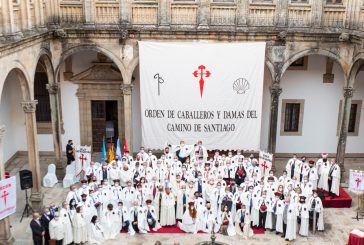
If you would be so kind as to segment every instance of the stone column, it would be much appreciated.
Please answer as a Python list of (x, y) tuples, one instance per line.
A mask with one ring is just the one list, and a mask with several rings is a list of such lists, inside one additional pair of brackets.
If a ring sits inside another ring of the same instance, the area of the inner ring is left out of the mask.
[(33, 24), (31, 19), (30, 2), (29, 0), (23, 0), (19, 2), (20, 4), (21, 25), (21, 29), (24, 31), (26, 30), (30, 30), (31, 29)]
[(40, 9), (41, 3), (40, 1), (42, 0), (33, 0), (34, 16), (34, 24), (33, 22), (34, 27), (40, 27)]
[(84, 12), (85, 20), (86, 24), (95, 24), (95, 9), (94, 0), (84, 0)]
[(62, 151), (61, 130), (60, 107), (58, 97), (59, 93), (59, 87), (58, 83), (56, 83), (52, 82), (52, 83), (47, 84), (47, 89), (49, 93), (50, 100), (51, 114), (52, 128), (54, 148), (55, 155), (56, 173), (58, 180), (62, 180), (64, 176), (64, 165), (62, 161)]
[(11, 34), (12, 34), (15, 32), (14, 13), (13, 8), (13, 4), (12, 0), (1, 0), (2, 2), (1, 13), (0, 18), (2, 18), (2, 22), (3, 28), (2, 27), (3, 33), (4, 35)]
[(159, 17), (160, 15), (159, 29), (170, 29), (170, 1), (168, 0), (159, 0)]
[[(14, 242), (14, 238), (12, 236), (10, 228), (10, 222), (9, 217), (8, 217), (1, 220), (0, 221), (0, 244), (6, 244), (6, 245), (15, 243)], [(5, 134), (5, 127), (4, 125), (0, 125), (0, 174), (1, 174), (0, 178), (3, 179), (4, 179), (5, 168), (3, 158), (3, 148), (2, 139), (4, 138)]]
[(39, 101), (33, 100), (29, 101), (23, 101), (21, 104), (25, 113), (25, 119), (27, 136), (28, 158), (29, 167), (32, 172), (33, 182), (33, 187), (31, 191), (30, 201), (34, 210), (39, 210), (42, 206), (43, 200), (42, 202), (41, 183), (41, 178), (39, 160), (38, 147), (37, 134), (35, 114), (37, 102)]
[[(274, 80), (272, 86), (270, 87), (271, 97), (270, 119), (269, 130), (268, 148), (268, 152), (275, 155), (276, 149), (277, 130), (278, 126), (278, 117), (279, 101), (279, 97), (282, 92), (280, 85), (281, 74), (279, 69), (279, 71), (274, 75)], [(276, 171), (275, 170), (275, 161), (273, 161), (272, 170)]]
[(345, 28), (350, 29), (354, 29), (361, 28), (361, 26), (359, 26), (360, 20), (360, 13), (362, 5), (362, 1), (360, 0), (350, 0), (352, 1), (348, 1), (346, 5), (346, 14), (344, 24), (345, 22)]
[(277, 1), (276, 10), (276, 26), (279, 27), (285, 27), (287, 26), (288, 14), (288, 0), (279, 0)]
[(209, 15), (210, 11), (209, 6), (209, 1), (207, 0), (200, 0), (200, 2), (198, 10), (198, 29), (209, 29)]
[(244, 29), (244, 27), (247, 27), (249, 10), (249, 1), (243, 0), (239, 0), (237, 4), (237, 14), (238, 12), (237, 21), (237, 29), (240, 30)]
[(131, 83), (127, 84), (122, 84), (121, 87), (123, 97), (124, 113), (124, 128), (125, 136), (130, 153), (132, 154), (133, 150), (133, 140), (132, 135), (133, 137), (132, 130), (132, 91), (133, 85), (134, 84)]
[(322, 24), (323, 5), (323, 1), (312, 1), (312, 11), (311, 9), (312, 17), (312, 26), (316, 28), (320, 28)]
[(342, 108), (342, 116), (340, 119), (340, 130), (338, 139), (337, 152), (336, 158), (341, 170), (341, 182), (343, 182), (344, 181), (343, 176), (344, 171), (345, 173), (345, 168), (344, 164), (345, 156), (346, 145), (348, 129), (352, 99), (354, 91), (353, 87), (344, 87), (344, 102)]
[(120, 13), (120, 17), (121, 23), (126, 25), (130, 24), (130, 23), (129, 13), (131, 12), (129, 0), (120, 0), (120, 5), (119, 9)]

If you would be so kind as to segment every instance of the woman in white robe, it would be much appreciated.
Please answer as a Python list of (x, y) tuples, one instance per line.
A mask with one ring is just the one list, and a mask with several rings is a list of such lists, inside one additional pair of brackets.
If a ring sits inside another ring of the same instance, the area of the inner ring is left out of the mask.
[(82, 208), (83, 207), (79, 206), (76, 209), (76, 213), (73, 218), (72, 221), (73, 227), (73, 231), (74, 243), (77, 244), (83, 244), (87, 242), (88, 236), (88, 232), (87, 225), (84, 218)]
[(333, 166), (331, 167), (333, 168), (331, 176), (332, 180), (332, 182), (330, 192), (336, 194), (334, 195), (339, 196), (340, 178), (341, 178), (340, 171), (340, 166), (335, 162)]
[(192, 200), (190, 203), (189, 201), (189, 206), (187, 210), (185, 212), (182, 219), (182, 222), (178, 222), (178, 227), (183, 231), (187, 233), (191, 233), (196, 234), (197, 232), (197, 211), (194, 205), (194, 203)]
[(276, 229), (276, 233), (283, 233), (283, 218), (284, 206), (284, 201), (277, 198), (276, 201), (276, 213), (275, 211), (276, 217), (276, 226), (275, 224)]
[(265, 222), (265, 227), (263, 228), (268, 229), (272, 230), (273, 228), (273, 204), (274, 204), (272, 199), (270, 197), (265, 203), (265, 204), (267, 208), (267, 212)]
[(223, 208), (223, 210), (220, 214), (220, 222), (221, 226), (220, 229), (222, 234), (225, 235), (232, 236), (236, 235), (236, 232), (231, 212), (228, 210), (228, 206), (226, 204)]
[(65, 232), (64, 243), (65, 244), (69, 244), (73, 242), (73, 237), (72, 222), (72, 218), (68, 208), (68, 204), (67, 202), (63, 202), (62, 207), (60, 211), (60, 218), (64, 225)]
[(96, 215), (92, 217), (91, 222), (89, 228), (88, 239), (88, 243), (93, 244), (101, 244), (105, 241), (104, 232), (104, 231), (101, 225), (97, 221), (97, 217)]

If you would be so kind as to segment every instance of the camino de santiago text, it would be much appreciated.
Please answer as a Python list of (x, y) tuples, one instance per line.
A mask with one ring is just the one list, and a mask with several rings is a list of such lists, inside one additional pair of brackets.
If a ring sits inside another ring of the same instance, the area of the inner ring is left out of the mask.
[[(171, 110), (159, 110), (147, 109), (144, 111), (144, 115), (146, 118), (161, 119), (178, 119), (184, 121), (185, 123), (166, 123), (166, 130), (172, 132), (234, 132), (237, 128), (234, 122), (238, 120), (254, 120), (259, 119), (256, 110), (227, 111), (193, 111)], [(215, 123), (199, 123), (198, 120), (214, 120)], [(186, 123), (186, 119), (187, 120), (194, 120), (190, 123)], [(217, 124), (215, 121), (219, 120)]]

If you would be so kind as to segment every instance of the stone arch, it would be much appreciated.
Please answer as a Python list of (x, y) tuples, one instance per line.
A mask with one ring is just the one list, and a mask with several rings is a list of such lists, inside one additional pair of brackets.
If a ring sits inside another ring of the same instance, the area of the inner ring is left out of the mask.
[(5, 76), (3, 81), (0, 84), (2, 84), (2, 87), (0, 87), (0, 100), (1, 102), (3, 88), (8, 77), (11, 72), (15, 72), (16, 75), (19, 80), (21, 88), (21, 92), (23, 101), (28, 101), (32, 98), (32, 94), (30, 90), (30, 81), (32, 81), (29, 76), (30, 75), (26, 72), (26, 68), (23, 65), (23, 64), (18, 61), (13, 61), (12, 65), (9, 66), (10, 68), (4, 71)]
[[(54, 70), (52, 60), (52, 56), (51, 52), (47, 49), (45, 48), (41, 48), (41, 49), (36, 60), (35, 66), (36, 67), (41, 60), (44, 64), (45, 65), (44, 70), (46, 71), (48, 78), (49, 83), (53, 83), (57, 82), (55, 80)], [(33, 76), (35, 75), (36, 69), (37, 68), (34, 68), (34, 72)]]
[(364, 63), (364, 53), (359, 53), (352, 59), (354, 60), (350, 67), (349, 71), (349, 75), (348, 84), (345, 85), (349, 87), (354, 87), (356, 79), (357, 74), (358, 74), (360, 69)]
[(267, 67), (270, 73), (270, 76), (272, 80), (273, 83), (274, 81), (274, 66), (270, 59), (268, 59), (270, 58), (266, 56), (266, 60), (265, 64)]
[(328, 50), (316, 48), (308, 48), (310, 49), (303, 50), (296, 53), (289, 57), (288, 59), (284, 61), (284, 63), (282, 67), (281, 78), (283, 75), (287, 70), (290, 65), (295, 61), (300, 58), (311, 55), (320, 55), (328, 57), (332, 59), (338, 63), (340, 67), (343, 72), (345, 77), (346, 77), (347, 74), (344, 72), (343, 65), (341, 61), (339, 56), (335, 54), (335, 53)]
[(60, 69), (61, 65), (65, 62), (66, 59), (72, 55), (81, 51), (87, 51), (91, 50), (96, 52), (100, 52), (107, 56), (107, 57), (113, 61), (120, 71), (123, 78), (125, 79), (126, 70), (124, 65), (120, 59), (112, 52), (105, 48), (99, 46), (95, 44), (81, 44), (79, 45), (71, 48), (67, 50), (62, 53), (59, 61), (55, 69), (55, 76), (57, 79)]

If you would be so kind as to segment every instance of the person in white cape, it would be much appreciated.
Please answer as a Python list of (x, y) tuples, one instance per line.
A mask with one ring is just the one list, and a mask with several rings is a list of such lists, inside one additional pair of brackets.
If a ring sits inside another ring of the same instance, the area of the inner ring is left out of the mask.
[(57, 245), (61, 245), (63, 244), (63, 240), (65, 236), (65, 228), (63, 223), (59, 216), (59, 213), (55, 211), (54, 218), (50, 221), (49, 226), (50, 239), (55, 240), (55, 244)]
[(194, 201), (189, 201), (188, 204), (188, 208), (185, 212), (182, 219), (182, 222), (178, 222), (178, 227), (183, 231), (187, 233), (191, 233), (196, 234), (197, 232), (197, 211), (194, 204)]
[(250, 226), (250, 221), (251, 223), (249, 211), (245, 209), (245, 205), (242, 205), (240, 209), (237, 210), (235, 217), (235, 229), (237, 234), (245, 239), (249, 238), (253, 236), (253, 232)]
[(120, 211), (114, 208), (113, 204), (108, 204), (107, 206), (107, 210), (102, 212), (101, 221), (102, 225), (104, 228), (104, 236), (106, 240), (111, 239), (115, 239), (118, 233), (119, 235), (121, 228), (121, 222)]
[(217, 217), (217, 214), (212, 207), (211, 203), (207, 201), (205, 209), (203, 211), (203, 215), (201, 220), (199, 220), (199, 224), (203, 224), (203, 227), (197, 228), (200, 230), (207, 233), (212, 233), (213, 230), (216, 234), (219, 231), (220, 227)]
[(329, 193), (332, 200), (335, 196), (339, 196), (339, 191), (341, 175), (340, 168), (336, 161), (336, 157), (332, 159), (332, 164), (329, 171), (328, 180)]
[(91, 222), (89, 226), (89, 230), (88, 243), (93, 244), (101, 244), (105, 241), (104, 232), (103, 228), (99, 222), (97, 222), (97, 216), (95, 215), (91, 218)]
[(306, 197), (304, 196), (300, 196), (300, 200), (298, 205), (297, 206), (297, 212), (299, 216), (299, 234), (302, 236), (308, 236), (309, 224), (309, 210), (308, 206), (305, 201), (306, 199)]
[(64, 239), (63, 244), (67, 245), (72, 243), (73, 241), (73, 240), (72, 220), (68, 205), (68, 204), (66, 201), (62, 203), (62, 207), (60, 211), (60, 219), (62, 222), (64, 226), (65, 231), (65, 235)]
[(310, 220), (310, 222), (311, 226), (313, 223), (313, 217), (316, 212), (316, 222), (317, 230), (319, 231), (323, 231), (324, 229), (324, 210), (321, 199), (318, 196), (316, 192), (315, 191), (310, 199), (309, 198), (308, 204)]
[(88, 238), (88, 230), (87, 225), (84, 218), (82, 206), (78, 206), (76, 209), (76, 213), (73, 218), (72, 220), (73, 230), (74, 243), (77, 244), (81, 244), (81, 245), (87, 242)]
[(130, 229), (133, 229), (133, 233), (134, 232), (145, 234), (148, 233), (149, 229), (148, 223), (147, 222), (146, 209), (142, 205), (138, 205), (138, 201), (134, 201), (134, 206), (130, 208), (130, 213), (131, 225)]
[(286, 225), (285, 238), (286, 241), (291, 241), (296, 239), (297, 225), (297, 209), (295, 203), (290, 201), (290, 198), (286, 198), (286, 205), (285, 207), (283, 217), (284, 215), (284, 221)]
[(172, 193), (169, 185), (169, 183), (165, 189), (165, 192), (162, 192), (161, 201), (161, 203), (160, 224), (163, 226), (171, 226), (176, 224), (175, 213), (175, 198), (174, 193)]
[(161, 226), (158, 221), (157, 218), (154, 206), (152, 205), (152, 201), (151, 199), (147, 199), (146, 202), (146, 208), (145, 206), (146, 212), (146, 219), (149, 226), (152, 227), (153, 231), (156, 231), (161, 228)]

